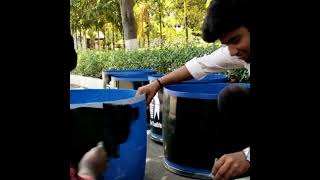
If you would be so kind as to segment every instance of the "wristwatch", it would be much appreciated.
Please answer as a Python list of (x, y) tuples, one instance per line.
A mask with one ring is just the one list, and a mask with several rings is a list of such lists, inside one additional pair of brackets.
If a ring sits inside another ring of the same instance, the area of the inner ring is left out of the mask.
[(246, 159), (246, 160), (250, 162), (250, 147), (246, 148), (243, 150), (243, 151), (245, 155)]

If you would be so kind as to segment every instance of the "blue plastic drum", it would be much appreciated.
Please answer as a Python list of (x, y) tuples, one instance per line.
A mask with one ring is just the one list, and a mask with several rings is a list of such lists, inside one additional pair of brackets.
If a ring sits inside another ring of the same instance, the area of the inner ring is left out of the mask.
[(181, 82), (183, 83), (223, 83), (228, 81), (229, 80), (227, 76), (223, 74), (217, 73), (213, 73), (215, 74), (209, 74), (205, 76), (205, 77), (200, 80), (193, 79), (191, 80)]
[[(148, 84), (149, 83), (147, 74), (140, 74), (138, 75), (132, 74), (128, 75), (112, 75), (111, 77), (111, 81), (115, 83), (114, 84), (113, 86), (116, 88), (123, 89), (132, 89), (136, 90), (140, 87)], [(150, 129), (150, 116), (149, 107), (147, 107), (147, 128)]]
[(111, 82), (112, 80), (115, 84), (114, 87), (122, 89), (132, 89), (136, 90), (140, 87), (148, 84), (149, 83), (148, 76), (147, 74), (141, 74), (139, 75), (112, 75), (111, 78)]
[[(206, 83), (204, 84), (183, 84), (169, 85), (164, 88), (162, 125), (164, 152), (164, 166), (169, 170), (178, 174), (194, 178), (205, 179), (212, 179), (211, 172), (216, 155), (216, 151), (219, 146), (215, 143), (218, 138), (216, 133), (218, 129), (217, 124), (221, 119), (217, 105), (217, 98), (220, 91), (225, 87), (232, 83)], [(249, 84), (238, 84), (245, 87), (249, 87)]]
[[(160, 89), (156, 95), (154, 97), (149, 106), (150, 110), (150, 131), (151, 129), (150, 138), (155, 141), (161, 143), (163, 142), (162, 133), (162, 115), (163, 93), (163, 89)], [(218, 74), (208, 74), (207, 76), (200, 80), (192, 79), (193, 80), (184, 81), (178, 84), (186, 84), (207, 83), (218, 83), (227, 82), (229, 78), (225, 75), (216, 73)], [(153, 74), (148, 76), (149, 81), (151, 82), (163, 76), (163, 74)]]
[(123, 104), (128, 104), (134, 107), (139, 107), (139, 114), (137, 119), (132, 123), (129, 136), (126, 142), (120, 145), (120, 157), (112, 159), (108, 162), (108, 167), (103, 177), (107, 180), (143, 180), (145, 172), (146, 150), (146, 104), (144, 95), (139, 96), (135, 96), (136, 91), (132, 90), (102, 89), (85, 89), (83, 90), (70, 90), (70, 107), (71, 109), (79, 107), (102, 107), (102, 103)]
[(147, 74), (147, 75), (151, 74), (155, 74), (156, 72), (155, 70), (149, 69), (135, 69), (117, 70), (112, 69), (110, 70), (103, 70), (102, 75), (102, 77), (104, 85), (103, 87), (106, 88), (107, 85), (110, 85), (111, 77), (113, 75), (138, 75)]

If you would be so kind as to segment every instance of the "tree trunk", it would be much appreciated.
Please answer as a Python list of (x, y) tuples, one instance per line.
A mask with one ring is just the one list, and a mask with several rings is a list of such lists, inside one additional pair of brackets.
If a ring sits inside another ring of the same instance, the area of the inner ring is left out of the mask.
[(112, 48), (114, 51), (115, 47), (115, 33), (114, 30), (115, 32), (114, 26), (112, 23)]
[(98, 49), (100, 49), (100, 42), (99, 29), (100, 28), (96, 27), (96, 30), (98, 34)]
[(150, 46), (150, 33), (148, 28), (147, 33), (147, 43), (149, 49)]
[(141, 20), (141, 32), (142, 30), (141, 34), (142, 34), (141, 38), (141, 42), (138, 43), (141, 44), (140, 47), (144, 48), (145, 44), (145, 39), (144, 35), (145, 37), (144, 33), (144, 29), (143, 25), (144, 27), (144, 22), (143, 21), (145, 20)]
[[(121, 35), (121, 36), (123, 40), (123, 48), (126, 49), (126, 46), (124, 33), (122, 30)], [(130, 50), (129, 48), (128, 50)], [(136, 42), (137, 42), (137, 41), (136, 40)], [(138, 44), (137, 45), (138, 47)]]
[(184, 10), (185, 24), (186, 39), (186, 43), (188, 43), (188, 25), (187, 10), (187, 0), (184, 0)]
[(106, 49), (106, 37), (107, 37), (105, 29), (103, 27), (103, 31), (102, 32), (104, 36), (103, 41), (103, 47), (101, 48)]
[[(148, 9), (146, 11), (146, 26), (147, 30), (146, 28), (147, 43), (147, 46), (149, 49), (150, 45), (150, 39), (149, 38), (150, 34), (149, 30), (150, 32), (150, 20), (149, 11), (150, 7), (148, 4)], [(148, 0), (146, 0), (145, 3), (148, 3)]]
[(147, 46), (149, 49), (150, 45), (150, 36), (149, 38), (150, 34), (150, 23), (149, 16), (149, 12), (147, 12), (147, 18), (146, 25), (147, 29), (146, 33), (147, 39)]
[(72, 33), (74, 35), (75, 41), (75, 48), (78, 49), (78, 42), (77, 33), (77, 29), (76, 26)]
[(136, 30), (136, 23), (133, 11), (134, 1), (135, 0), (119, 0), (120, 2), (121, 15), (124, 34), (125, 45), (126, 49), (130, 50), (137, 49), (138, 47), (137, 35)]
[(82, 38), (81, 27), (79, 28), (80, 38), (80, 45), (81, 49), (83, 49), (82, 44)]
[(163, 43), (162, 28), (162, 0), (160, 0), (159, 9), (159, 15), (160, 19), (159, 17), (160, 21), (159, 19), (160, 23), (160, 39), (161, 43), (160, 41), (161, 45), (161, 49), (163, 47)]
[(95, 49), (95, 37), (93, 36), (91, 36), (91, 39), (92, 49)]

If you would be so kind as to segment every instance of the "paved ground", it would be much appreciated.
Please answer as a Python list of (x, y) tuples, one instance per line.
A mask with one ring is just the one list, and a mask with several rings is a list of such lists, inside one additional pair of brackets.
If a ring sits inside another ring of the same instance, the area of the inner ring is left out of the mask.
[[(148, 135), (147, 148), (147, 158), (146, 163), (145, 176), (144, 180), (194, 180), (194, 179), (183, 177), (179, 175), (177, 175), (165, 169), (163, 165), (162, 166), (163, 154), (163, 147), (161, 144), (155, 143), (152, 139), (151, 141), (149, 136)], [(238, 180), (250, 180), (250, 176), (245, 178), (237, 179)]]

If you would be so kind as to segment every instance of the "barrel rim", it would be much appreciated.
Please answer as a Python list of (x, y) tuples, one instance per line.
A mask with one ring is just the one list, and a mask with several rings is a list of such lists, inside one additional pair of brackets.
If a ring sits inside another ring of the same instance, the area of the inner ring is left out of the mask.
[(127, 98), (123, 98), (107, 100), (97, 100), (86, 102), (82, 102), (72, 103), (71, 100), (71, 96), (70, 99), (70, 109), (72, 109), (80, 107), (91, 107), (102, 108), (103, 104), (133, 104), (144, 101), (146, 100), (146, 96), (145, 94), (139, 95), (135, 95), (136, 93), (136, 91), (131, 89), (73, 89), (71, 90), (70, 91), (70, 97), (73, 91), (74, 92), (91, 92), (89, 91), (95, 92), (93, 91), (101, 92), (106, 91), (104, 92), (121, 93), (130, 93), (130, 96)]
[(133, 75), (112, 75), (111, 77), (111, 81), (148, 81), (148, 76), (144, 74), (138, 74), (140, 75), (134, 74), (136, 75), (131, 74)]
[(165, 168), (172, 172), (177, 174), (180, 175), (193, 178), (202, 179), (212, 179), (213, 177), (211, 173), (211, 171), (202, 169), (200, 169), (189, 167), (179, 165), (172, 162), (171, 162), (165, 158), (163, 160), (163, 164)]
[(169, 88), (171, 88), (181, 86), (192, 86), (192, 87), (208, 85), (216, 86), (220, 86), (219, 89), (221, 89), (221, 90), (228, 85), (235, 84), (237, 84), (246, 88), (250, 88), (250, 84), (246, 83), (199, 83), (195, 84), (179, 84), (169, 85), (164, 87), (164, 93), (165, 93), (171, 96), (188, 98), (197, 99), (207, 99), (212, 100), (217, 99), (219, 92), (215, 93), (205, 93), (196, 92), (181, 91), (177, 91)]
[(113, 75), (128, 74), (151, 74), (156, 73), (156, 70), (150, 69), (129, 69), (121, 70), (113, 69), (109, 69), (107, 70), (103, 70), (104, 74), (109, 75)]

